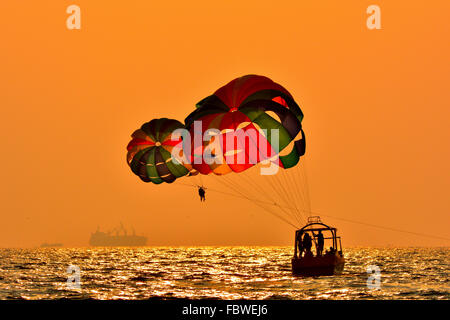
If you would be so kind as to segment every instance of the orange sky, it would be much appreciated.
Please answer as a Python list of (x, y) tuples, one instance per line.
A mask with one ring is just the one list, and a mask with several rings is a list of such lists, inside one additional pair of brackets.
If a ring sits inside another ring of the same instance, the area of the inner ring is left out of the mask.
[[(198, 101), (235, 77), (250, 73), (266, 75), (287, 88), (302, 107), (307, 141), (307, 170), (313, 210), (329, 215), (397, 228), (449, 237), (450, 137), (448, 126), (450, 99), (449, 1), (268, 1), (264, 0), (138, 1), (81, 1), (0, 1), (1, 137), (3, 153), (0, 162), (0, 246), (36, 246), (43, 242), (61, 242), (69, 246), (86, 246), (90, 233), (99, 225), (106, 230), (122, 222), (149, 236), (149, 245), (291, 245), (293, 229), (247, 201), (209, 192), (206, 204), (200, 204), (195, 189), (179, 186), (157, 186), (141, 182), (130, 170), (125, 161), (126, 148), (131, 133), (144, 122), (160, 117), (184, 119)], [(449, 242), (369, 228), (329, 218), (323, 219), (339, 228), (344, 245), (449, 245)], [(381, 6), (382, 30), (367, 30), (365, 9), (372, 3)], [(67, 6), (74, 3), (81, 7), (82, 30), (68, 30), (65, 23)]]

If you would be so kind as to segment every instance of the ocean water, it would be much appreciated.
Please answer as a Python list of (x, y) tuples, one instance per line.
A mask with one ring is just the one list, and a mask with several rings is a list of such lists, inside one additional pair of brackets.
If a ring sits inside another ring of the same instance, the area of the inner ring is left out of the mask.
[[(0, 249), (0, 299), (147, 299), (151, 298), (168, 299), (184, 298), (199, 299), (384, 299), (450, 299), (450, 275), (449, 258), (450, 248), (353, 248), (345, 250), (346, 264), (342, 275), (310, 278), (295, 277), (291, 274), (290, 261), (293, 254), (292, 247), (144, 247), (140, 248), (50, 248), (28, 249)], [(67, 283), (68, 276), (67, 269), (69, 265), (78, 266), (80, 271), (80, 288), (68, 288)], [(371, 265), (380, 267), (379, 289), (375, 280), (370, 282), (375, 288), (368, 288), (368, 278), (367, 267)]]

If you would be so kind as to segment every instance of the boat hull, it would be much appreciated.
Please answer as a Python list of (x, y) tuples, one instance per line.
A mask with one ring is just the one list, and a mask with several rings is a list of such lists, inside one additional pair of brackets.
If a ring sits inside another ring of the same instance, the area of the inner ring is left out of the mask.
[(89, 243), (92, 246), (108, 247), (111, 246), (117, 247), (118, 246), (146, 246), (147, 238), (143, 236), (111, 236), (103, 234), (92, 234)]
[(328, 256), (311, 257), (292, 258), (292, 271), (294, 275), (309, 276), (326, 276), (338, 274), (342, 273), (344, 267), (345, 261), (344, 257), (343, 257), (338, 254), (334, 255)]

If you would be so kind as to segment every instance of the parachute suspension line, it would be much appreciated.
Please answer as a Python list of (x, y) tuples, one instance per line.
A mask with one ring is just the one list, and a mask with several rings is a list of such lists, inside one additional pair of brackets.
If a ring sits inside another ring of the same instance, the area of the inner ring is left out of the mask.
[(302, 171), (305, 169), (303, 168), (296, 168), (295, 171), (295, 173), (299, 180), (302, 182), (299, 188), (301, 192), (304, 205), (303, 211), (304, 209), (304, 214), (307, 215), (308, 208), (309, 204), (309, 195), (307, 191), (306, 192), (307, 186), (303, 176)]
[(297, 172), (298, 168), (292, 168), (294, 169), (289, 168), (286, 172), (283, 172), (284, 179), (288, 180), (291, 184), (293, 187), (294, 192), (292, 192), (293, 196), (296, 197), (296, 201), (293, 202), (297, 205), (298, 210), (298, 214), (299, 214), (302, 220), (304, 220), (303, 213), (306, 200), (305, 198), (304, 191), (302, 187), (298, 181), (300, 177)]
[[(289, 204), (289, 193), (284, 188), (282, 183), (278, 182), (279, 187), (277, 187), (275, 183), (272, 182), (272, 176), (266, 176), (258, 175), (257, 178), (253, 179), (251, 177), (247, 177), (248, 181), (249, 179), (251, 185), (253, 181), (255, 185), (254, 189), (258, 187), (262, 188), (267, 185), (268, 190), (266, 191), (263, 190), (265, 194), (265, 197), (269, 198), (273, 203), (285, 212), (288, 216), (299, 224), (301, 224), (301, 221), (299, 221), (298, 217), (295, 213), (295, 209), (284, 206), (284, 208), (280, 205), (279, 201), (275, 201), (273, 197), (274, 196), (278, 195), (278, 197), (283, 199), (283, 201), (287, 201)], [(287, 212), (285, 209), (290, 209), (290, 212)], [(281, 190), (283, 188), (284, 192)]]
[[(280, 205), (280, 200), (275, 201), (274, 197), (278, 197), (284, 201), (288, 201), (288, 193), (281, 191), (282, 187), (282, 184), (278, 183), (270, 176), (264, 176), (260, 175), (250, 177), (251, 170), (256, 170), (257, 166), (255, 169), (250, 169), (247, 171), (240, 173), (241, 176), (245, 176), (251, 186), (251, 190), (262, 190), (258, 193), (260, 198), (262, 193), (265, 199), (269, 199), (272, 203), (269, 204), (277, 206), (285, 212), (285, 214), (298, 223), (300, 223), (295, 213), (295, 209), (285, 206)], [(292, 212), (288, 212), (282, 208), (290, 209)], [(266, 186), (266, 190), (262, 188)]]
[(303, 181), (305, 182), (305, 188), (307, 199), (307, 208), (310, 212), (312, 207), (311, 205), (311, 202), (309, 186), (308, 178), (307, 174), (306, 161), (304, 161), (302, 168), (298, 168), (301, 173), (303, 177)]
[[(295, 181), (293, 181), (294, 178), (291, 173), (285, 172), (285, 170), (281, 170), (280, 173), (282, 179), (285, 180), (288, 185), (290, 190), (286, 193), (291, 196), (291, 201), (289, 202), (293, 203), (293, 204), (295, 208), (295, 212), (296, 216), (300, 223), (304, 222), (303, 221), (301, 213), (301, 204), (302, 202), (301, 195), (297, 189), (296, 186)], [(281, 181), (279, 182), (283, 185)]]
[(290, 202), (294, 205), (295, 209), (293, 209), (297, 219), (303, 223), (303, 218), (301, 214), (301, 205), (303, 202), (301, 196), (301, 190), (296, 190), (298, 189), (295, 183), (294, 176), (294, 170), (291, 171), (284, 169), (280, 171), (280, 177), (276, 177), (281, 185), (287, 184), (289, 187), (287, 193), (291, 198)]
[[(280, 209), (289, 216), (289, 212), (284, 209), (296, 209), (292, 207), (283, 206), (278, 203), (274, 202), (268, 202), (246, 196), (243, 193), (236, 190), (236, 186), (233, 186), (233, 183), (229, 181), (225, 182), (222, 175), (221, 180), (217, 179), (218, 183), (219, 182), (227, 188), (232, 190), (238, 193), (238, 194), (226, 192), (208, 187), (210, 191), (216, 192), (248, 200), (254, 203), (265, 210), (293, 227), (298, 229), (298, 225), (296, 225), (288, 220), (279, 215), (270, 208), (275, 207)], [(199, 184), (192, 184), (177, 182), (177, 185), (192, 187), (196, 188)]]
[(235, 189), (237, 188), (231, 184), (232, 185), (227, 184), (231, 182), (227, 181), (227, 182), (224, 181), (218, 181), (221, 183), (231, 189), (240, 194), (242, 198), (249, 200), (253, 202), (257, 205), (265, 210), (270, 213), (277, 217), (283, 221), (287, 223), (295, 228), (299, 228), (298, 227), (288, 220), (284, 218), (272, 210), (268, 207), (263, 205), (263, 202), (259, 201), (260, 200), (250, 198), (247, 196), (246, 196), (241, 192)]
[(197, 187), (197, 184), (192, 184), (177, 182), (176, 185), (180, 185), (192, 187)]
[(178, 185), (189, 186), (198, 188), (202, 186), (204, 186), (202, 178), (200, 174), (199, 174), (197, 175), (196, 175), (189, 177), (189, 181), (192, 181), (192, 183), (184, 183), (180, 182), (177, 180), (175, 184)]
[[(220, 190), (214, 189), (208, 187), (208, 190), (215, 192), (216, 192), (232, 196), (236, 197), (243, 198), (242, 196), (234, 194), (234, 193), (225, 192)], [(197, 188), (198, 186), (198, 184), (192, 184), (177, 182), (176, 185), (178, 185), (190, 187)], [(254, 199), (252, 200), (256, 201), (258, 201), (260, 200)], [(265, 204), (269, 204), (271, 203), (267, 203)]]
[[(295, 224), (281, 216), (272, 210), (271, 211), (270, 207), (265, 206), (260, 202), (247, 196), (238, 190), (237, 189), (232, 183), (230, 186), (230, 181), (225, 181), (225, 179), (216, 179), (216, 181), (217, 181), (228, 188), (238, 193), (242, 197), (252, 202), (278, 218), (295, 228), (297, 229), (299, 228)], [(223, 178), (224, 176), (220, 177)]]
[[(349, 219), (341, 218), (334, 216), (326, 215), (322, 213), (316, 212), (309, 210), (307, 213), (339, 220), (347, 222), (352, 223), (363, 225), (375, 228), (384, 229), (390, 231), (410, 234), (418, 236), (438, 239), (450, 241), (450, 238), (421, 233), (405, 230), (399, 229), (378, 225), (353, 220)], [(237, 194), (225, 192), (215, 189), (207, 188), (211, 191), (220, 193), (249, 200), (253, 202), (267, 211), (273, 214), (290, 225), (298, 229), (298, 227), (281, 217), (271, 211), (267, 206), (276, 206), (281, 209), (284, 208), (276, 203), (265, 202), (257, 199), (247, 197), (241, 194)], [(181, 185), (191, 187), (197, 187), (197, 185), (177, 182), (177, 185)], [(293, 209), (290, 207), (283, 207), (287, 208)], [(262, 206), (265, 204), (267, 207)]]
[[(237, 192), (243, 196), (243, 198), (247, 199), (253, 202), (258, 201), (256, 196), (255, 198), (252, 194), (253, 198), (246, 196), (235, 187), (238, 187), (239, 185), (239, 189), (242, 189), (247, 194), (251, 194), (252, 191), (256, 191), (257, 187), (256, 185), (255, 188), (247, 188), (240, 179), (244, 177), (244, 175), (240, 174), (238, 181), (231, 181), (228, 177), (222, 176), (220, 182), (228, 187), (228, 189), (232, 190), (235, 192)], [(263, 203), (259, 202), (261, 207)], [(270, 208), (269, 211), (271, 211)]]
[[(276, 206), (277, 204), (278, 203), (274, 200), (273, 195), (273, 191), (277, 192), (276, 188), (272, 187), (271, 186), (269, 190), (264, 190), (263, 185), (264, 187), (264, 183), (260, 183), (259, 179), (257, 178), (252, 179), (251, 177), (247, 176), (248, 175), (247, 171), (246, 171), (239, 174), (242, 178), (242, 180), (246, 180), (249, 185), (249, 190), (254, 191), (259, 190), (260, 192), (258, 193), (263, 193), (265, 198), (267, 198), (271, 200)], [(288, 216), (295, 221), (297, 220), (297, 223), (300, 223), (294, 214), (285, 210), (281, 208)], [(281, 193), (280, 196), (284, 196)], [(254, 198), (258, 198), (257, 196)]]
[(438, 239), (450, 241), (450, 238), (421, 233), (414, 232), (400, 229), (377, 225), (353, 220), (341, 218), (310, 211), (311, 214), (323, 216), (330, 218), (344, 221), (348, 222), (367, 226), (382, 229), (402, 233), (414, 234), (413, 235), (425, 237)]
[(298, 191), (302, 198), (303, 207), (303, 211), (302, 216), (304, 220), (304, 223), (306, 223), (306, 219), (305, 215), (307, 215), (307, 211), (309, 207), (309, 194), (307, 191), (307, 183), (304, 179), (304, 175), (302, 173), (304, 170), (303, 165), (300, 169), (300, 165), (299, 165), (295, 168), (294, 173), (298, 187)]
[[(251, 190), (247, 190), (245, 191), (250, 192), (263, 193), (265, 198), (267, 198), (271, 201), (273, 201), (273, 200), (270, 194), (265, 191), (258, 183), (253, 184), (250, 182), (248, 182), (247, 178), (245, 174), (246, 173), (240, 173), (240, 174), (239, 178), (243, 180), (241, 181), (247, 181), (248, 184), (254, 188), (246, 188)], [(242, 188), (245, 188), (247, 186), (242, 186)], [(228, 178), (227, 176), (226, 178)], [(239, 182), (241, 182), (240, 180)], [(237, 182), (236, 184), (238, 184)]]
[(298, 173), (299, 168), (295, 168), (291, 174), (285, 173), (289, 176), (290, 175), (292, 179), (296, 189), (296, 193), (298, 196), (300, 203), (300, 205), (301, 209), (299, 213), (304, 224), (306, 224), (305, 213), (305, 208), (307, 204), (307, 196), (305, 193), (304, 183), (301, 182), (303, 181)]
[(203, 183), (202, 175), (200, 174), (199, 174), (189, 177), (189, 179), (194, 181), (196, 187), (202, 187), (204, 186)]
[(299, 210), (298, 209), (295, 202), (291, 198), (292, 191), (290, 192), (285, 188), (284, 184), (289, 182), (287, 180), (285, 181), (281, 181), (279, 175), (281, 170), (279, 170), (278, 173), (267, 178), (274, 180), (278, 186), (278, 188), (274, 188), (275, 191), (280, 190), (278, 193), (283, 200), (283, 205), (286, 206), (290, 203), (293, 203), (294, 207), (293, 209), (291, 206), (291, 215), (294, 216), (298, 223), (301, 224), (301, 220), (299, 219), (299, 215), (295, 212)]
[[(307, 191), (307, 183), (304, 178), (305, 177), (303, 173), (304, 169), (302, 164), (298, 164), (292, 170), (292, 174), (285, 173), (288, 177), (290, 174), (292, 178), (297, 190), (296, 194), (298, 194), (302, 205), (301, 206), (301, 212), (300, 212), (303, 222), (306, 223), (306, 219), (304, 215), (307, 213), (307, 209), (309, 209), (309, 194)], [(302, 166), (302, 168), (298, 167)]]
[[(213, 192), (221, 193), (226, 195), (230, 195), (231, 196), (256, 202), (269, 206), (276, 206), (276, 207), (292, 209), (291, 207), (281, 207), (279, 204), (271, 202), (266, 202), (255, 198), (251, 198), (247, 196), (242, 196), (241, 194), (237, 194), (228, 192), (220, 191), (222, 190), (213, 189), (208, 187), (208, 191), (209, 190)], [(190, 184), (176, 183), (179, 185), (191, 187), (196, 187), (198, 186), (194, 184)], [(226, 188), (229, 189), (229, 187)]]

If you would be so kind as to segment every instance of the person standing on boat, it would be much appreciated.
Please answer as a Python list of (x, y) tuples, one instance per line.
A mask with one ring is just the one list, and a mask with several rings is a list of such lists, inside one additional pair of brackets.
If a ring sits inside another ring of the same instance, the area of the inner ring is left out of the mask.
[(297, 238), (297, 242), (299, 254), (299, 258), (301, 258), (304, 250), (302, 238), (301, 240), (301, 234), (299, 234)]
[(324, 245), (324, 238), (322, 233), (320, 229), (319, 232), (317, 236), (318, 241), (317, 246), (317, 256), (322, 256)]
[(308, 233), (305, 233), (304, 237), (303, 238), (303, 247), (306, 251), (305, 256), (306, 258), (306, 256), (311, 254), (312, 241), (311, 238)]

